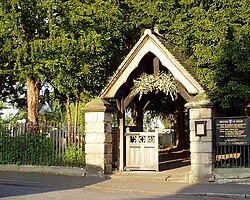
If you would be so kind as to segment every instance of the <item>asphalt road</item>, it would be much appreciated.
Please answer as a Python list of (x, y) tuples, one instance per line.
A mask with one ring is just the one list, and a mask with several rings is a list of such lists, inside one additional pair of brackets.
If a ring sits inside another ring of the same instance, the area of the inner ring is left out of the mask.
[[(42, 185), (41, 186), (34, 183), (23, 184), (12, 182), (8, 182), (0, 181), (0, 198), (4, 200), (65, 200), (72, 200), (76, 199), (79, 200), (83, 199), (90, 200), (140, 200), (186, 200), (211, 200), (215, 198), (210, 197), (206, 197), (187, 195), (170, 195), (164, 196), (156, 194), (144, 193), (137, 191), (128, 191), (125, 189), (110, 189), (93, 186), (89, 185), (90, 186), (68, 189), (62, 186), (49, 186), (49, 187)], [(215, 199), (220, 200), (219, 197)], [(220, 199), (223, 200), (223, 198)]]
[(129, 199), (139, 200), (143, 199), (148, 200), (208, 200), (239, 199), (250, 199), (250, 185), (223, 184), (198, 184), (169, 182), (161, 182), (144, 179), (146, 180), (131, 179), (120, 177), (113, 178), (105, 177), (88, 177), (67, 176), (47, 174), (13, 172), (0, 172), (0, 199), (23, 200), (71, 200), (77, 199), (78, 200), (84, 199), (91, 200), (125, 200)]

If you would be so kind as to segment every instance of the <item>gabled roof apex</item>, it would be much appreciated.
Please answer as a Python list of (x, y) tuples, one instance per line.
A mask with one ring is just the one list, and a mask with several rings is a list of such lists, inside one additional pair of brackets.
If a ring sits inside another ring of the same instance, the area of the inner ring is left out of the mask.
[(197, 94), (203, 92), (203, 89), (194, 76), (190, 71), (193, 71), (193, 69), (187, 69), (176, 57), (168, 48), (164, 42), (165, 40), (163, 37), (149, 29), (146, 29), (143, 36), (137, 42), (129, 53), (117, 69), (113, 76), (111, 78), (107, 85), (101, 93), (100, 97), (105, 98), (113, 98), (120, 87), (126, 82), (128, 77), (138, 65), (141, 60), (146, 54), (150, 52), (154, 54), (160, 61), (173, 75), (185, 88), (189, 94)]
[(151, 29), (147, 29), (144, 31), (144, 35), (151, 34), (152, 34), (152, 33)]

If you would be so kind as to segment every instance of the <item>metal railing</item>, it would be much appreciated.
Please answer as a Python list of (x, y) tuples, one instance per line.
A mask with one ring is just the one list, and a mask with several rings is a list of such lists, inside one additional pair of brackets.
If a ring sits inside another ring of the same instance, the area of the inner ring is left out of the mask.
[(216, 158), (215, 167), (218, 168), (249, 168), (250, 166), (250, 145), (222, 145), (220, 146), (215, 146), (215, 151), (216, 155), (215, 160)]
[(81, 167), (85, 165), (84, 160), (84, 135), (79, 132), (79, 125), (76, 132), (70, 131), (70, 133), (68, 132), (66, 127), (64, 124), (56, 122), (40, 122), (38, 127), (29, 127), (27, 123), (18, 124), (0, 124), (0, 164), (34, 165), (57, 166), (64, 166)]

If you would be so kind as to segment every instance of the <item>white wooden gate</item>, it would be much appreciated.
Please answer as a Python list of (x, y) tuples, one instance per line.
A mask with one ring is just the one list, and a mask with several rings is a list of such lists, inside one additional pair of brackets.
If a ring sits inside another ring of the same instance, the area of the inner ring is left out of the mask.
[(127, 130), (126, 135), (126, 170), (154, 170), (158, 171), (158, 133), (157, 131), (153, 132), (128, 132)]

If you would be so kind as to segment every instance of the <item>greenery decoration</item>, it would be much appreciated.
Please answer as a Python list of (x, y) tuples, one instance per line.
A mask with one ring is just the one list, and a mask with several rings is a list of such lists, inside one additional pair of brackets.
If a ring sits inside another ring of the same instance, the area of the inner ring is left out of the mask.
[(173, 101), (177, 99), (178, 95), (177, 83), (176, 82), (173, 76), (167, 74), (163, 72), (160, 72), (158, 76), (158, 77), (155, 78), (154, 74), (150, 74), (142, 73), (140, 77), (138, 79), (133, 81), (134, 82), (134, 86), (132, 89), (131, 97), (132, 96), (134, 96), (139, 93), (139, 98), (140, 100), (143, 94), (147, 94), (149, 92), (153, 92), (157, 93), (160, 91), (161, 91), (167, 95), (171, 95), (170, 96)]

